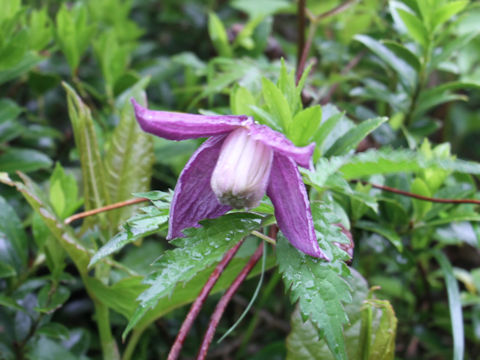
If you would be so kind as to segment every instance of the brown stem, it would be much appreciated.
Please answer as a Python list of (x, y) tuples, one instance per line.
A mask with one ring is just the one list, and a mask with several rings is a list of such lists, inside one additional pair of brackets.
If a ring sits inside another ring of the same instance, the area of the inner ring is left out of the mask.
[(223, 258), (212, 273), (194, 302), (181, 327), (173, 345), (170, 350), (167, 360), (177, 360), (186, 337), (194, 321), (201, 309), (210, 292), (225, 268), (237, 252), (243, 242), (243, 239), (236, 244), (233, 248), (226, 252)]
[(324, 13), (318, 15), (316, 18), (317, 21), (324, 19), (331, 16), (336, 15), (344, 11), (350, 7), (356, 0), (349, 0), (328, 11)]
[[(305, 0), (299, 0), (298, 3), (297, 13), (298, 15), (298, 25), (297, 34), (298, 38), (297, 45), (297, 67), (302, 57), (303, 51), (305, 44), (305, 32), (306, 20), (306, 16), (305, 12), (306, 12), (305, 6), (306, 6)], [(299, 79), (298, 68), (297, 69), (297, 84)]]
[(369, 185), (375, 188), (405, 196), (413, 198), (424, 201), (427, 201), (435, 203), (463, 204), (475, 204), (480, 205), (480, 200), (472, 199), (458, 199), (438, 198), (434, 198), (420, 195), (405, 191), (383, 185), (379, 185), (363, 181), (355, 180), (353, 182), (359, 182), (365, 185)]
[(250, 271), (251, 271), (262, 255), (264, 243), (262, 242), (258, 247), (243, 269), (219, 301), (212, 316), (198, 354), (197, 356), (197, 360), (202, 360), (206, 357), (209, 347), (214, 335), (219, 322), (228, 304)]
[(74, 221), (83, 218), (103, 212), (108, 211), (127, 206), (143, 202), (150, 201), (146, 198), (135, 198), (128, 200), (108, 205), (100, 208), (94, 209), (76, 214), (69, 217), (64, 220), (64, 224), (69, 224)]

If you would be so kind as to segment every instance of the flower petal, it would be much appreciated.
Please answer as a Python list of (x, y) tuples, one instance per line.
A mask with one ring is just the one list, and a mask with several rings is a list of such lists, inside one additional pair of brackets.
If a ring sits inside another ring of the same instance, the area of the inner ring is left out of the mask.
[(276, 131), (275, 131), (264, 125), (254, 124), (248, 126), (251, 136), (256, 140), (260, 141), (269, 146), (276, 152), (280, 153), (294, 160), (298, 165), (311, 170), (313, 169), (312, 159), (312, 155), (315, 147), (314, 143), (304, 147), (297, 147), (287, 138), (282, 134)]
[(225, 135), (213, 137), (204, 142), (200, 148), (193, 154), (183, 170), (176, 185), (170, 210), (169, 227), (167, 239), (184, 236), (181, 231), (188, 227), (198, 226), (198, 221), (207, 218), (215, 218), (229, 211), (231, 207), (220, 204), (213, 192), (210, 185), (211, 174), (216, 164)]
[(327, 256), (323, 253), (319, 246), (316, 238), (312, 216), (306, 189), (294, 160), (287, 157), (279, 153), (275, 153), (273, 161), (267, 193), (275, 207), (275, 214), (279, 228), (294, 247), (311, 256), (328, 260)]
[(222, 134), (229, 132), (250, 121), (247, 116), (225, 115), (213, 116), (209, 116), (150, 110), (141, 106), (132, 97), (131, 101), (134, 107), (136, 117), (138, 122), (143, 130), (163, 138), (171, 140), (183, 140)]

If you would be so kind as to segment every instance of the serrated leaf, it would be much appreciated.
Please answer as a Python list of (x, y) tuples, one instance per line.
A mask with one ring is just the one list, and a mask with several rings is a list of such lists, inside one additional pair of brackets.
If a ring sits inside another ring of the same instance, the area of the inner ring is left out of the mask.
[(116, 235), (98, 250), (92, 258), (89, 265), (90, 268), (99, 261), (107, 256), (120, 250), (126, 245), (131, 243), (139, 239), (155, 233), (163, 229), (166, 229), (168, 220), (168, 210), (162, 211), (155, 207), (151, 207), (145, 214), (136, 215), (127, 221), (123, 230)]
[(186, 229), (182, 232), (187, 236), (173, 241), (177, 248), (166, 252), (154, 265), (154, 271), (144, 280), (150, 287), (139, 296), (140, 304), (130, 321), (124, 334), (128, 333), (143, 316), (163, 298), (171, 294), (178, 284), (190, 280), (195, 274), (221, 259), (225, 252), (232, 248), (235, 244), (252, 231), (260, 227), (263, 217), (249, 213), (232, 213), (213, 220), (206, 220), (201, 222), (202, 227)]
[[(348, 280), (352, 293), (353, 299), (352, 303), (344, 306), (349, 318), (349, 323), (345, 328), (344, 334), (347, 354), (349, 360), (392, 360), (394, 355), (395, 336), (396, 330), (396, 319), (392, 307), (387, 301), (368, 299), (368, 285), (364, 278), (352, 268), (352, 276)], [(328, 351), (327, 345), (323, 339), (319, 339), (317, 327), (310, 320), (304, 321), (297, 307), (291, 318), (292, 329), (287, 339), (287, 360), (331, 360), (336, 358)], [(370, 337), (365, 339), (362, 333), (365, 323), (365, 312), (370, 312)], [(367, 340), (371, 349), (368, 354), (364, 351)]]
[(325, 156), (330, 157), (332, 156), (343, 155), (356, 148), (361, 141), (369, 134), (379, 127), (382, 124), (388, 120), (388, 118), (382, 117), (370, 119), (359, 124), (350, 130), (342, 136), (326, 151)]
[(299, 303), (300, 310), (304, 316), (310, 319), (321, 331), (335, 359), (347, 359), (347, 356), (343, 334), (343, 325), (349, 322), (343, 304), (352, 300), (350, 287), (341, 276), (343, 270), (341, 264), (328, 263), (310, 257), (300, 252), (291, 246), (283, 235), (279, 234), (277, 246), (277, 262), (286, 287), (291, 290), (291, 301)]
[[(74, 89), (64, 82), (63, 86), (67, 94), (68, 110), (73, 129), (75, 141), (80, 157), (84, 187), (83, 192), (85, 209), (90, 210), (104, 206), (110, 202), (106, 186), (103, 164), (101, 159), (98, 145), (90, 110), (83, 102)], [(103, 221), (105, 227), (105, 214), (100, 214), (99, 218)], [(85, 223), (93, 222), (95, 217), (88, 217)]]
[[(142, 131), (137, 122), (131, 105), (129, 100), (121, 105), (120, 122), (115, 129), (112, 138), (110, 146), (105, 156), (106, 184), (110, 201), (114, 203), (126, 200), (131, 198), (133, 193), (147, 191), (150, 187), (150, 182), (152, 174), (154, 161), (153, 142), (153, 137)], [(111, 227), (114, 229), (121, 223), (134, 213), (137, 207), (124, 207), (124, 208), (116, 210), (110, 214)], [(131, 95), (124, 98), (135, 97), (142, 105), (146, 105), (146, 96), (142, 88), (134, 88), (127, 92)], [(141, 86), (146, 86), (147, 82), (142, 82)]]

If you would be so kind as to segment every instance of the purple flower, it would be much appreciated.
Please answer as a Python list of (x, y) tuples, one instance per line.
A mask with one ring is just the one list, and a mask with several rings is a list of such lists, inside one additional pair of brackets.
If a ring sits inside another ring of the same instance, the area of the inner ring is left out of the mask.
[(181, 173), (175, 189), (171, 206), (167, 239), (184, 236), (181, 231), (188, 227), (198, 226), (198, 222), (203, 219), (221, 216), (233, 208), (252, 208), (257, 206), (265, 193), (269, 196), (274, 206), (278, 226), (294, 247), (311, 256), (328, 260), (320, 248), (317, 241), (307, 193), (297, 165), (311, 169), (312, 155), (315, 145), (311, 144), (305, 147), (297, 147), (282, 134), (275, 131), (266, 126), (255, 123), (251, 117), (230, 115), (216, 116), (208, 116), (149, 110), (141, 106), (132, 99), (137, 120), (144, 131), (171, 140), (181, 140), (205, 137), (209, 137), (192, 156)]

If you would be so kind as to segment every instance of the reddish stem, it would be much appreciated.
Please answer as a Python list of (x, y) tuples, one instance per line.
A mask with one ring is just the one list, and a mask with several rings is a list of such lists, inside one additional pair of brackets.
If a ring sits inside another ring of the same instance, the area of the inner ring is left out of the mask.
[(135, 198), (124, 201), (112, 204), (99, 208), (94, 209), (76, 214), (69, 217), (65, 219), (64, 223), (69, 224), (76, 220), (103, 212), (112, 210), (131, 205), (143, 202), (150, 201), (146, 198)]
[(248, 262), (228, 289), (224, 294), (218, 303), (212, 316), (198, 354), (197, 360), (202, 360), (206, 357), (209, 347), (214, 335), (219, 322), (228, 304), (248, 274), (253, 268), (263, 254), (263, 241), (258, 247)]
[(168, 360), (177, 360), (186, 337), (194, 321), (201, 309), (210, 292), (225, 268), (237, 252), (243, 242), (243, 239), (236, 244), (233, 248), (226, 252), (223, 258), (212, 273), (194, 302), (191, 307), (189, 312), (186, 317), (177, 336), (168, 356)]
[(405, 191), (390, 187), (382, 185), (373, 184), (368, 182), (355, 180), (355, 182), (360, 182), (365, 185), (369, 185), (375, 188), (405, 196), (413, 198), (420, 200), (427, 201), (435, 203), (439, 203), (462, 204), (475, 204), (480, 205), (480, 200), (472, 199), (458, 199), (438, 198), (434, 198), (420, 195)]

